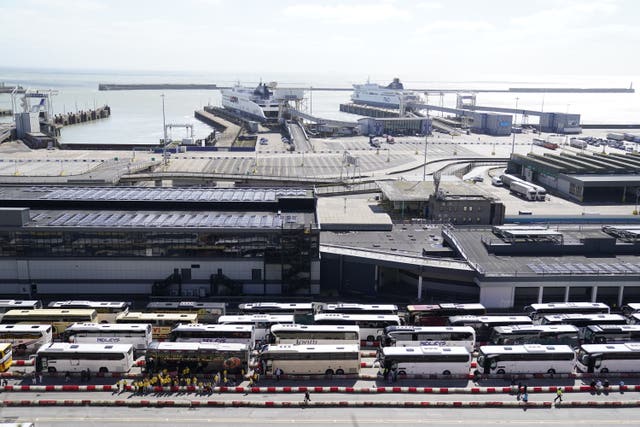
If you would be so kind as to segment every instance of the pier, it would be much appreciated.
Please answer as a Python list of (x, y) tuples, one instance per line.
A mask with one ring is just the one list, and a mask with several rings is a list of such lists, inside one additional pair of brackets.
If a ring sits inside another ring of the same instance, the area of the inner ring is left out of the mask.
[(74, 113), (56, 114), (53, 119), (53, 123), (56, 125), (65, 126), (88, 122), (110, 117), (111, 111), (109, 106), (105, 105), (94, 110), (81, 111)]

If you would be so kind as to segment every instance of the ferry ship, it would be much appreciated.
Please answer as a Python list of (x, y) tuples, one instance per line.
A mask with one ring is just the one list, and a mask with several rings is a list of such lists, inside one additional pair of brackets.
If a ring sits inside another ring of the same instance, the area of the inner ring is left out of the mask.
[(396, 109), (400, 108), (401, 101), (406, 106), (421, 103), (422, 99), (418, 93), (404, 89), (403, 85), (398, 78), (394, 78), (392, 82), (386, 86), (381, 86), (377, 84), (368, 82), (365, 84), (357, 84), (353, 85), (354, 91), (351, 98), (354, 103), (368, 105), (385, 108), (392, 108)]
[(222, 95), (222, 106), (226, 109), (240, 116), (253, 120), (261, 122), (266, 122), (277, 121), (279, 112), (279, 105), (284, 102), (300, 100), (304, 98), (304, 91), (300, 89), (295, 89), (277, 88), (277, 83), (273, 82), (267, 84), (260, 82), (258, 86), (254, 88), (236, 85), (230, 89), (225, 89), (221, 91)]

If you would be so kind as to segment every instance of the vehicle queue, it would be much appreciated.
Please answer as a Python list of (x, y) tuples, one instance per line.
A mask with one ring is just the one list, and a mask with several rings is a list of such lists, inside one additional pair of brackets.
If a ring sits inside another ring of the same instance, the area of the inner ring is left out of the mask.
[(35, 365), (38, 372), (78, 372), (88, 369), (98, 373), (127, 372), (134, 366), (135, 358), (144, 354), (147, 371), (190, 369), (194, 372), (248, 373), (252, 369), (267, 375), (352, 375), (360, 373), (362, 350), (376, 350), (376, 365), (383, 376), (391, 374), (398, 377), (442, 375), (446, 376), (467, 375), (475, 368), (480, 375), (534, 374), (640, 372), (640, 326), (638, 322), (639, 304), (629, 304), (622, 309), (626, 317), (611, 313), (607, 305), (591, 303), (566, 303), (534, 304), (526, 308), (527, 316), (488, 315), (480, 304), (452, 304), (409, 306), (404, 317), (394, 305), (287, 303), (249, 303), (239, 305), (240, 315), (227, 315), (221, 303), (213, 303), (216, 308), (186, 304), (179, 310), (180, 302), (165, 306), (164, 312), (131, 312), (126, 303), (78, 301), (57, 302), (44, 309), (39, 303), (0, 301), (0, 311), (4, 311), (0, 324), (0, 369), (7, 371), (12, 357), (35, 355)]

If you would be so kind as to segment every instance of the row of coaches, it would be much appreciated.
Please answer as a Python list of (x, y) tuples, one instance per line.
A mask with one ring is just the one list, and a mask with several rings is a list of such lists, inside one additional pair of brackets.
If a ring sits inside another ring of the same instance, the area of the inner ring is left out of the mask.
[[(335, 343), (340, 342), (338, 353), (353, 349), (348, 347), (359, 344), (382, 340), (384, 329), (399, 328), (401, 323), (397, 313), (397, 307), (389, 305), (327, 304), (319, 305), (287, 304), (258, 303), (251, 305), (251, 310), (262, 309), (269, 312), (288, 310), (291, 314), (247, 314), (239, 316), (218, 316), (219, 325), (185, 325), (171, 327), (183, 323), (194, 323), (199, 318), (185, 317), (188, 313), (182, 313), (175, 319), (167, 313), (140, 313), (148, 316), (133, 316), (128, 311), (117, 314), (115, 320), (119, 323), (129, 323), (136, 317), (140, 323), (130, 323), (129, 326), (152, 327), (155, 333), (158, 320), (167, 323), (161, 326), (166, 329), (160, 333), (161, 339), (169, 337), (176, 341), (191, 341), (203, 346), (201, 350), (188, 349), (178, 344), (166, 344), (164, 350), (162, 343), (149, 344), (149, 337), (139, 350), (146, 346), (155, 350), (178, 351), (195, 355), (193, 360), (199, 360), (198, 366), (208, 366), (210, 362), (202, 363), (208, 358), (198, 353), (206, 351), (207, 344), (232, 344), (231, 339), (237, 338), (252, 342), (268, 342), (272, 344), (263, 350), (261, 357), (265, 371), (269, 372), (267, 361), (282, 356), (286, 360), (297, 357), (297, 353), (310, 353), (335, 347)], [(39, 321), (44, 323), (69, 322), (78, 309), (55, 308), (49, 310), (60, 310), (59, 316), (54, 319), (56, 313), (41, 309), (33, 309)], [(104, 342), (118, 343), (123, 342), (112, 336), (117, 332), (124, 334), (128, 333), (124, 326), (104, 324), (99, 328)], [(216, 363), (210, 365), (224, 367), (237, 365), (236, 361), (249, 358), (215, 356)], [(180, 357), (168, 357), (148, 351), (150, 366), (162, 365), (162, 360), (180, 360)], [(71, 327), (76, 343), (83, 333), (97, 326), (84, 324)], [(312, 311), (314, 325), (295, 325), (296, 315), (309, 315), (309, 307)], [(509, 325), (517, 324), (522, 316), (502, 316)], [(483, 326), (490, 320), (496, 320), (495, 316), (478, 316)], [(115, 309), (115, 304), (102, 303), (103, 311)], [(339, 367), (331, 371), (338, 373), (347, 373), (352, 370)], [(97, 310), (88, 320), (94, 323), (97, 319)], [(11, 318), (6, 312), (2, 323), (7, 323)], [(66, 332), (67, 327), (62, 326), (57, 332)], [(457, 316), (464, 318), (459, 320), (470, 321), (469, 316)], [(444, 339), (434, 343), (443, 347)], [(309, 354), (302, 354), (301, 358), (309, 359)], [(358, 335), (357, 344), (350, 344)], [(493, 321), (492, 331), (498, 325)], [(319, 344), (311, 348), (307, 344)], [(483, 329), (472, 329), (477, 333)], [(469, 329), (465, 333), (468, 341)], [(328, 344), (329, 348), (318, 348)], [(242, 353), (245, 348), (238, 347)], [(216, 351), (222, 351), (219, 345)], [(249, 309), (241, 306), (241, 310)]]

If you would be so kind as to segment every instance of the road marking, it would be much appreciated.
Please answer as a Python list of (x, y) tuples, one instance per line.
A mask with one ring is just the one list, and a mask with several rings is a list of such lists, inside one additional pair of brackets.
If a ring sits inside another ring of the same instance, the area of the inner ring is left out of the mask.
[[(281, 424), (285, 423), (306, 424), (328, 424), (353, 426), (355, 421), (359, 424), (434, 424), (467, 424), (471, 420), (465, 419), (449, 419), (439, 418), (435, 421), (432, 413), (429, 419), (382, 419), (378, 418), (372, 419), (361, 419), (354, 417), (339, 419), (261, 419), (260, 424)], [(35, 422), (62, 422), (67, 421), (71, 422), (80, 421), (131, 423), (141, 422), (175, 424), (175, 419), (149, 417), (95, 417), (80, 416), (76, 417), (37, 417), (31, 420)], [(475, 420), (473, 425), (493, 425), (516, 424), (529, 425), (533, 424), (540, 425), (566, 425), (569, 421), (565, 419), (541, 420), (528, 419), (524, 420), (515, 420), (507, 418), (494, 419)], [(256, 420), (252, 418), (188, 418), (180, 417), (180, 423), (225, 424), (246, 424)], [(625, 425), (637, 425), (637, 420), (599, 419), (579, 419), (571, 418), (570, 425), (591, 425), (595, 423), (602, 425), (620, 424)], [(24, 422), (30, 420), (18, 420)]]

